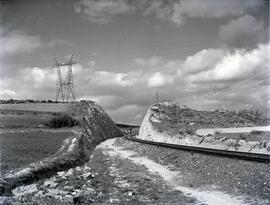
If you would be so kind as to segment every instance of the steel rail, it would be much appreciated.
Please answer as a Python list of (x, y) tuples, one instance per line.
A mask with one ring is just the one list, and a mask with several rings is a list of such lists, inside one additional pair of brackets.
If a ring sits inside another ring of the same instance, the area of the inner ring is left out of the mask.
[(131, 136), (132, 135), (125, 135), (125, 138), (129, 140), (145, 144), (153, 145), (182, 150), (196, 152), (211, 155), (223, 156), (224, 157), (237, 158), (247, 160), (251, 160), (260, 162), (269, 163), (270, 161), (270, 155), (257, 153), (241, 152), (234, 151), (228, 150), (215, 149), (200, 147), (193, 146), (181, 145), (167, 143), (152, 141), (139, 139)]

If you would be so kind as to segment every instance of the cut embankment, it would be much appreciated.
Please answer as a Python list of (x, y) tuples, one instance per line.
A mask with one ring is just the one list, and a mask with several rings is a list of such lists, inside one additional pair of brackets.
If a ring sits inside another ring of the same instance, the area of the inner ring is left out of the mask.
[[(245, 139), (241, 138), (237, 139), (228, 136), (210, 135), (202, 136), (195, 133), (198, 127), (206, 128), (210, 126), (213, 127), (221, 127), (222, 124), (225, 128), (222, 130), (236, 131), (248, 129), (246, 128), (242, 128), (244, 124), (249, 124), (254, 127), (247, 128), (251, 131), (256, 129), (261, 130), (269, 130), (269, 126), (259, 127), (251, 123), (256, 119), (250, 120), (249, 118), (245, 119), (231, 113), (227, 113), (205, 112), (193, 110), (189, 108), (180, 106), (173, 102), (163, 102), (161, 103), (157, 103), (152, 105), (147, 112), (140, 127), (139, 134), (136, 138), (144, 140), (178, 145), (218, 150), (229, 151), (265, 155), (268, 160), (270, 156), (270, 142), (263, 140)], [(239, 128), (235, 128), (237, 124)], [(233, 128), (227, 128), (229, 127), (235, 127)]]
[(39, 162), (30, 164), (27, 168), (21, 170), (13, 174), (7, 176), (2, 180), (0, 182), (0, 194), (8, 194), (13, 189), (18, 186), (31, 183), (42, 178), (49, 177), (55, 174), (60, 171), (66, 170), (77, 165), (81, 165), (87, 161), (88, 161), (92, 150), (94, 149), (96, 145), (107, 139), (121, 136), (122, 134), (113, 121), (105, 111), (98, 105), (94, 102), (82, 102), (74, 105), (71, 110), (73, 114), (82, 116), (81, 126), (81, 130), (76, 132), (74, 137), (66, 139), (63, 144), (56, 154), (51, 157), (46, 158)]

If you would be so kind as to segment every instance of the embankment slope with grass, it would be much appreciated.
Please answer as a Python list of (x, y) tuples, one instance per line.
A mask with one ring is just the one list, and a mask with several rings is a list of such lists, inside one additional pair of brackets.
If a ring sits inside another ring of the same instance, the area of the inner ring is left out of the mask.
[(232, 127), (238, 127), (262, 125), (265, 121), (256, 117), (248, 116), (247, 117), (231, 112), (209, 111), (199, 111), (188, 108), (188, 107), (179, 105), (173, 102), (163, 102), (154, 104), (149, 108), (140, 127), (139, 135), (136, 138), (146, 140), (181, 145), (203, 147), (207, 148), (228, 150), (258, 153), (269, 154), (270, 156), (270, 143), (265, 141), (253, 141), (229, 138), (230, 137), (221, 137), (217, 135), (213, 135), (201, 136), (196, 134), (196, 130), (199, 128)]
[(39, 162), (30, 164), (28, 167), (17, 172), (7, 176), (0, 181), (0, 192), (2, 195), (8, 193), (16, 187), (25, 184), (29, 184), (36, 180), (46, 177), (50, 177), (60, 171), (66, 170), (77, 165), (81, 165), (87, 161), (88, 161), (92, 150), (94, 149), (96, 145), (107, 139), (122, 136), (121, 132), (106, 112), (97, 104), (91, 101), (83, 101), (85, 102), (76, 103), (71, 106), (67, 112), (69, 114), (75, 116), (80, 116), (80, 129), (76, 129), (76, 133), (73, 137), (66, 139), (60, 149), (51, 157), (46, 158)]

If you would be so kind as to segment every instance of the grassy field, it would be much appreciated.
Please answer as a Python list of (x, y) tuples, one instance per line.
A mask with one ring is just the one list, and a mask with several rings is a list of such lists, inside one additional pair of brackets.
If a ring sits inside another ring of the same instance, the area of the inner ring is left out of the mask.
[(14, 110), (31, 111), (50, 112), (63, 112), (67, 110), (70, 106), (72, 104), (68, 103), (30, 103), (23, 103), (19, 104), (0, 104), (0, 110)]
[[(68, 103), (63, 104), (63, 103), (23, 103), (19, 104), (0, 104), (0, 129), (6, 129), (29, 128), (40, 128), (45, 125), (46, 122), (57, 116), (69, 111), (72, 104)], [(75, 118), (79, 118), (79, 116), (75, 116)]]
[(63, 131), (59, 132), (49, 131), (36, 131), (26, 132), (4, 133), (0, 134), (1, 158), (1, 174), (4, 174), (13, 169), (26, 166), (27, 164), (43, 159), (41, 158), (47, 157), (55, 153), (62, 143), (64, 139), (74, 134), (70, 131)]
[(43, 125), (47, 120), (51, 119), (54, 115), (53, 113), (32, 112), (26, 111), (28, 112), (20, 111), (0, 111), (0, 124), (1, 128), (24, 128), (35, 127), (39, 125)]
[(45, 126), (48, 121), (64, 112), (68, 110), (71, 104), (53, 103), (23, 103), (19, 104), (0, 104), (0, 136), (1, 168), (1, 175), (18, 168), (25, 167), (30, 163), (38, 161), (55, 153), (58, 149), (64, 140), (70, 136), (74, 135), (72, 131), (68, 131), (56, 129), (50, 129)]

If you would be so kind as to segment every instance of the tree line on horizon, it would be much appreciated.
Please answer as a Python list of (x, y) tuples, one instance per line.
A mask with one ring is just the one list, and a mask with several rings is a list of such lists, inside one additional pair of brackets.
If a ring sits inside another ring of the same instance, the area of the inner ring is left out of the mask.
[[(40, 100), (28, 99), (24, 100), (20, 99), (10, 99), (6, 100), (0, 100), (0, 104), (12, 104), (29, 103), (63, 103), (62, 101), (52, 100), (51, 99), (47, 100)], [(249, 110), (247, 109), (244, 109), (240, 110), (225, 110), (228, 112), (242, 116), (252, 116), (257, 118), (260, 119), (266, 118), (266, 115), (258, 109)]]
[(10, 99), (6, 100), (0, 100), (0, 104), (12, 104), (27, 103), (60, 103), (60, 101), (48, 100), (38, 100), (28, 99), (24, 100), (20, 99)]

